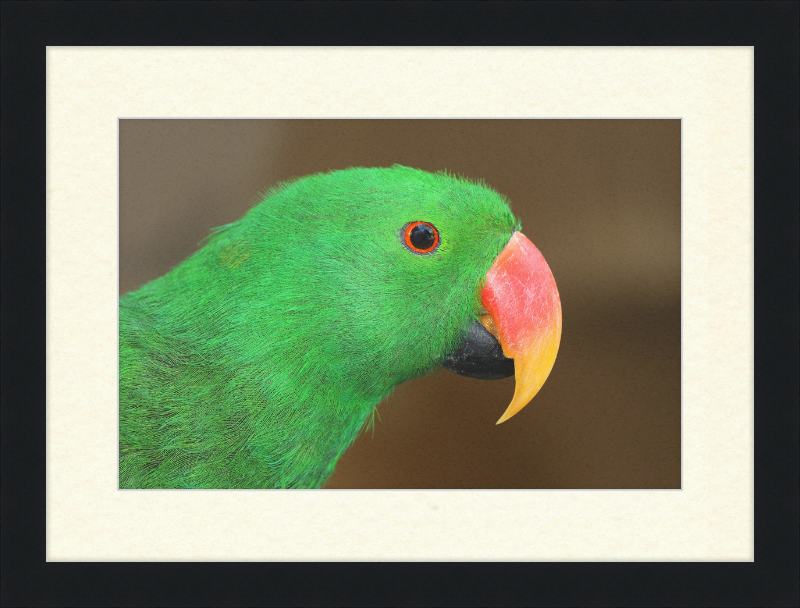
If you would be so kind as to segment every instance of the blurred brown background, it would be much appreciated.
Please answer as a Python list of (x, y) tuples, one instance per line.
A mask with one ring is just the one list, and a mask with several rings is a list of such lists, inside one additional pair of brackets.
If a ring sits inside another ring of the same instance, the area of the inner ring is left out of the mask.
[(443, 169), (484, 181), (509, 198), (526, 236), (542, 251), (557, 281), (563, 309), (563, 333), (559, 354), (550, 377), (533, 401), (507, 423), (494, 425), (513, 395), (514, 378), (498, 381), (471, 380), (443, 370), (401, 386), (379, 408), (374, 432), (365, 430), (341, 460), (326, 488), (680, 488), (680, 181), (680, 120), (141, 120), (120, 120), (119, 219), (120, 295), (163, 274), (194, 251), (211, 228), (236, 220), (250, 207), (255, 194), (280, 181), (296, 176), (353, 166), (389, 166), (395, 163), (432, 171)]

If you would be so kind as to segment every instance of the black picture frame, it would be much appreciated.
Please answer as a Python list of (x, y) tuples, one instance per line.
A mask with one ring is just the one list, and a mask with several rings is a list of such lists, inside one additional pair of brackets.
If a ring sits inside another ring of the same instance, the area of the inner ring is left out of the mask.
[[(798, 606), (798, 223), (798, 2), (493, 2), (403, 3), (287, 2), (26, 2), (2, 3), (2, 605), (7, 606), (469, 605), (626, 606)], [(755, 46), (755, 562), (749, 563), (49, 563), (45, 561), (46, 253), (45, 47), (62, 45), (99, 46), (324, 45)]]

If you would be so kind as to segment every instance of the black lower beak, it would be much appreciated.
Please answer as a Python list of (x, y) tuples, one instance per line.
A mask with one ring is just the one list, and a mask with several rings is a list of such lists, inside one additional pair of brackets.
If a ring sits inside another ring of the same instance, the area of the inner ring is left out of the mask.
[(497, 339), (476, 319), (470, 326), (456, 351), (450, 355), (442, 362), (442, 366), (456, 374), (479, 379), (502, 379), (514, 375), (514, 361), (503, 354), (502, 348)]

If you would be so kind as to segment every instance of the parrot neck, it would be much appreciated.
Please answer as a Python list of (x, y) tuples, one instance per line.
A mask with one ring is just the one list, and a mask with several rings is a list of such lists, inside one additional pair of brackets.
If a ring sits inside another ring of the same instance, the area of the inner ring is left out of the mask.
[(245, 329), (246, 324), (226, 322), (225, 316), (204, 316), (188, 297), (175, 307), (176, 297), (153, 302), (147, 289), (122, 297), (120, 309), (120, 487), (201, 488), (320, 488), (332, 473), (339, 458), (353, 442), (377, 403), (392, 390), (387, 382), (346, 381), (351, 369), (333, 358), (324, 348), (299, 347), (296, 341), (285, 341), (280, 333), (269, 335)]

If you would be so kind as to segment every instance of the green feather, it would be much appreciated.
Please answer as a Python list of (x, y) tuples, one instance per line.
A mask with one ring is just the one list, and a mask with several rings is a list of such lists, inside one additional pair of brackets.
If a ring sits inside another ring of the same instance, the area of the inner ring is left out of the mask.
[[(479, 292), (486, 273), (518, 225), (504, 198), (489, 187), (444, 173), (430, 173), (397, 165), (390, 168), (355, 168), (302, 178), (271, 189), (241, 220), (214, 230), (202, 248), (170, 272), (120, 299), (120, 488), (309, 488), (322, 486), (376, 407), (398, 384), (432, 371), (457, 344), (464, 326), (480, 312)], [(417, 220), (433, 223), (441, 235), (438, 249), (427, 255), (412, 253), (402, 242), (402, 226)]]

